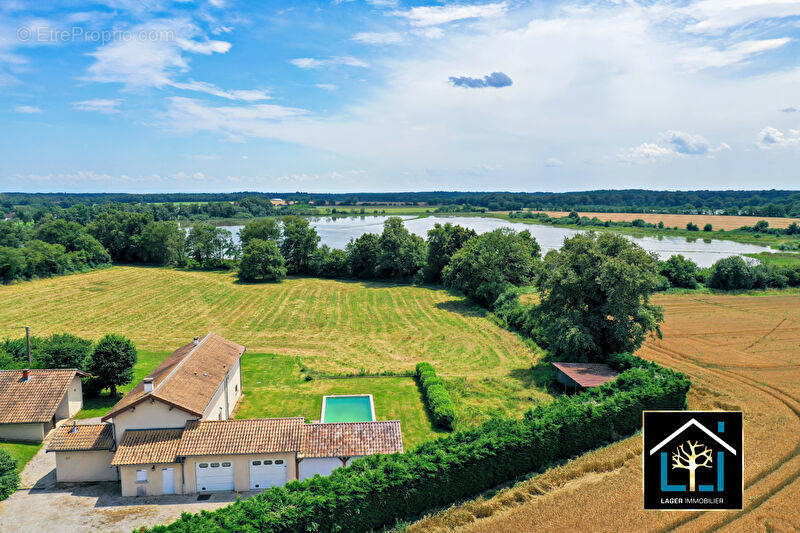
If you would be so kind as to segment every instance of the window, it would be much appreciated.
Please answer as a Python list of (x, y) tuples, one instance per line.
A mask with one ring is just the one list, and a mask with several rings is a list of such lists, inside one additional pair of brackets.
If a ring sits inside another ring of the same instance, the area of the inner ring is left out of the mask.
[(239, 384), (235, 385), (235, 392), (238, 392), (238, 385)]
[(208, 464), (206, 463), (201, 463), (197, 466), (199, 466), (199, 468), (208, 468)]
[(222, 467), (230, 467), (231, 465), (231, 463), (229, 462), (223, 462), (222, 465)]
[(277, 465), (282, 464), (285, 462), (282, 460), (275, 460), (275, 464)]
[(257, 460), (253, 460), (255, 461), (252, 461), (252, 465), (257, 466), (261, 465), (261, 461)]
[(270, 460), (265, 460), (264, 463), (264, 465), (271, 465), (272, 463), (272, 461)]
[(210, 464), (211, 468), (217, 468), (221, 465), (219, 463), (213, 462), (211, 463)]
[(148, 479), (148, 473), (147, 469), (137, 469), (136, 472), (136, 478), (137, 483), (147, 483)]

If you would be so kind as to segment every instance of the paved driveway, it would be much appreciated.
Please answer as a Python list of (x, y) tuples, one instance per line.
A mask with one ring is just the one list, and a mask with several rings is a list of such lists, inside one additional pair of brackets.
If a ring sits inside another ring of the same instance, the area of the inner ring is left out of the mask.
[[(214, 493), (208, 501), (197, 501), (197, 496), (121, 497), (119, 482), (56, 484), (54, 454), (45, 452), (48, 438), (43, 446), (29, 462), (21, 474), (20, 489), (6, 500), (0, 503), (0, 532), (41, 533), (97, 531), (110, 532), (129, 532), (140, 527), (169, 523), (180, 517), (183, 511), (192, 513), (224, 506), (236, 500), (238, 493)], [(243, 498), (251, 493), (242, 493)]]

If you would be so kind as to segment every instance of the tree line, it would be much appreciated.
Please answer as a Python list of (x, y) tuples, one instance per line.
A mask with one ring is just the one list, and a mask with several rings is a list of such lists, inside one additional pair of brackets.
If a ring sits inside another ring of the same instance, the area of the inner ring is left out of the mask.
[[(69, 210), (75, 206), (74, 215), (86, 216), (96, 209), (115, 210), (144, 209), (151, 205), (157, 220), (214, 218), (226, 218), (234, 216), (265, 216), (276, 208), (282, 214), (299, 214), (303, 206), (336, 205), (348, 206), (385, 204), (445, 206), (467, 205), (490, 210), (514, 210), (527, 209), (564, 211), (639, 212), (746, 215), (767, 217), (800, 216), (800, 195), (798, 191), (774, 190), (727, 191), (656, 191), (632, 189), (628, 190), (604, 190), (560, 193), (542, 192), (521, 193), (501, 192), (469, 192), (449, 191), (382, 193), (255, 193), (251, 192), (221, 193), (111, 194), (21, 193), (0, 194), (0, 209), (8, 213), (20, 208), (20, 212), (32, 215), (43, 208), (57, 216), (58, 209)], [(278, 196), (297, 205), (283, 211), (271, 205), (270, 199)], [(89, 221), (69, 218), (84, 223)], [(158, 218), (170, 215), (175, 218)]]

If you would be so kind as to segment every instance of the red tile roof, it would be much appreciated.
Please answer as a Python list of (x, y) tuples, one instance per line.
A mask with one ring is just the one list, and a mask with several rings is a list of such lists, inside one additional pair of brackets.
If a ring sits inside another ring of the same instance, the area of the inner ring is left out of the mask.
[(347, 457), (380, 454), (403, 453), (403, 447), (400, 421), (374, 421), (370, 422), (306, 424), (304, 428), (304, 435), (300, 452), (301, 457)]
[(581, 386), (586, 388), (595, 387), (612, 381), (616, 378), (618, 374), (606, 364), (586, 363), (552, 362), (554, 366)]
[(176, 461), (178, 447), (181, 441), (183, 429), (157, 429), (153, 430), (126, 430), (111, 463), (113, 465), (126, 465), (171, 463)]
[(105, 420), (148, 399), (156, 399), (200, 417), (222, 383), (226, 375), (241, 357), (245, 350), (243, 346), (227, 340), (213, 333), (209, 333), (196, 345), (190, 343), (176, 350), (146, 377), (153, 378), (153, 391), (144, 393), (144, 385), (142, 381), (118, 402), (102, 419)]
[(181, 456), (216, 455), (262, 453), (271, 453), (299, 451), (304, 418), (300, 417), (290, 418), (258, 419), (225, 420), (221, 421), (188, 421), (177, 454)]
[(88, 374), (75, 369), (32, 369), (28, 380), (22, 381), (23, 370), (10, 370), (0, 371), (0, 423), (42, 423), (51, 421), (73, 378), (77, 375), (88, 376)]
[(47, 448), (47, 452), (70, 451), (112, 450), (114, 442), (112, 424), (103, 424), (89, 424), (81, 425), (65, 424), (57, 428)]

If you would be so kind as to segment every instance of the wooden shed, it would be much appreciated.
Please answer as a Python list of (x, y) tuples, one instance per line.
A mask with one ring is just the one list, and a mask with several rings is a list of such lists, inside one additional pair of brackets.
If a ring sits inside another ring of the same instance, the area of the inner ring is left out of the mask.
[(585, 389), (599, 386), (612, 381), (617, 377), (618, 373), (606, 364), (590, 363), (552, 362), (553, 366), (557, 369), (557, 373), (556, 377), (558, 382), (564, 385), (564, 391), (568, 393), (570, 386), (575, 393), (579, 387)]

